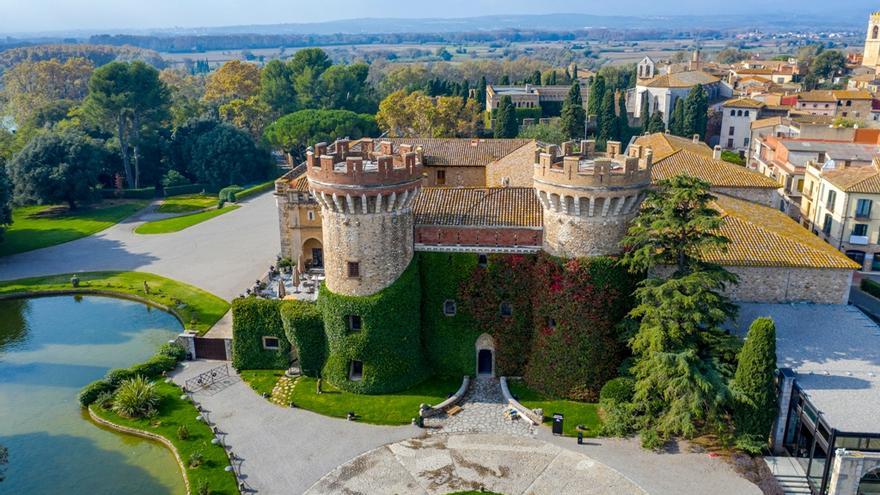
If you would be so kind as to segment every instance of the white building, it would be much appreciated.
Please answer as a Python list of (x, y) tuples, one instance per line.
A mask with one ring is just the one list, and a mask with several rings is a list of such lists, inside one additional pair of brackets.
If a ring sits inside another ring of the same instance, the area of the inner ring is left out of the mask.
[(634, 94), (635, 101), (633, 106), (635, 118), (642, 118), (641, 112), (644, 98), (648, 99), (649, 114), (661, 111), (664, 123), (668, 125), (670, 116), (678, 99), (686, 97), (693, 87), (699, 84), (704, 87), (709, 101), (732, 97), (731, 87), (717, 77), (699, 70), (694, 70), (676, 73), (660, 75), (648, 80), (638, 80)]
[(765, 106), (762, 102), (748, 98), (739, 98), (726, 101), (721, 105), (722, 117), (721, 134), (719, 144), (725, 149), (748, 153), (751, 139), (751, 126), (759, 117), (761, 109)]

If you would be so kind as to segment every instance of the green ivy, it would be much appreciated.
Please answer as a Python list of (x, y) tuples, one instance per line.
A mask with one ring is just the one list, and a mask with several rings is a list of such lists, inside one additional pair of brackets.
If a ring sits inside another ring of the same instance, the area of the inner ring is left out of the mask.
[[(426, 289), (422, 291), (422, 304), (421, 311), (423, 339), (428, 359), (434, 372), (443, 375), (472, 375), (475, 370), (475, 340), (482, 333), (471, 315), (463, 306), (458, 293), (461, 285), (471, 277), (478, 264), (477, 254), (418, 252), (422, 287)], [(444, 315), (443, 307), (446, 300), (456, 301), (457, 308), (455, 316)]]
[[(427, 375), (421, 343), (420, 318), (420, 287), (418, 269), (418, 258), (414, 258), (410, 265), (392, 285), (373, 295), (360, 297), (335, 294), (322, 285), (318, 300), (318, 306), (323, 316), (329, 352), (322, 374), (324, 379), (337, 387), (350, 392), (373, 394), (392, 392), (405, 389), (423, 380)], [(356, 381), (350, 380), (348, 375), (352, 360), (363, 361), (363, 379)], [(347, 315), (361, 316), (362, 328), (357, 332), (348, 332)]]
[(315, 377), (319, 376), (326, 359), (327, 345), (321, 313), (314, 303), (295, 300), (282, 302), (280, 308), (283, 327), (288, 340), (295, 348), (301, 370), (304, 375)]
[[(259, 299), (251, 297), (235, 299), (232, 304), (233, 326), (233, 365), (237, 370), (248, 369), (278, 369), (287, 368), (290, 363), (290, 343), (285, 333), (279, 309), (280, 302), (276, 300)], [(280, 347), (276, 350), (268, 350), (263, 348), (262, 336), (278, 337)]]

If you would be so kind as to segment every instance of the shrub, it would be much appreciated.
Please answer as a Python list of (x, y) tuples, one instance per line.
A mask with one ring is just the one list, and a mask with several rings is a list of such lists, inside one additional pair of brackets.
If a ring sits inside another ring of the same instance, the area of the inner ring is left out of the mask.
[[(322, 313), (328, 346), (328, 358), (321, 374), (327, 381), (344, 390), (357, 393), (386, 393), (405, 389), (423, 380), (426, 375), (422, 349), (419, 308), (421, 291), (418, 274), (418, 257), (414, 257), (410, 265), (393, 284), (373, 295), (360, 297), (335, 294), (322, 285), (318, 300), (318, 307)], [(349, 370), (353, 359), (363, 362), (362, 380), (354, 381), (349, 379)], [(349, 332), (346, 323), (348, 314), (361, 316), (362, 328), (357, 332)]]
[(174, 358), (177, 362), (183, 361), (186, 357), (186, 349), (179, 344), (170, 342), (162, 345), (156, 354), (168, 356)]
[(199, 480), (199, 482), (197, 486), (197, 495), (211, 495), (212, 492), (211, 492), (209, 484), (206, 480)]
[(631, 435), (635, 430), (635, 419), (636, 415), (632, 404), (627, 402), (616, 402), (610, 401), (602, 401), (602, 415), (603, 422), (600, 431), (601, 436), (612, 436), (621, 437)]
[(98, 396), (93, 403), (104, 409), (111, 409), (113, 405), (113, 399), (114, 397), (112, 391), (105, 391)]
[(161, 182), (164, 188), (168, 188), (178, 186), (190, 185), (190, 181), (178, 171), (172, 169), (165, 173), (161, 180)]
[(114, 412), (124, 417), (131, 418), (145, 417), (154, 412), (159, 404), (161, 397), (157, 391), (155, 385), (142, 376), (137, 376), (122, 382), (117, 389), (114, 396), (113, 407)]
[(135, 365), (131, 369), (132, 372), (138, 375), (142, 375), (146, 377), (151, 378), (161, 375), (163, 372), (173, 370), (177, 365), (178, 361), (176, 358), (162, 354), (156, 354), (145, 362)]
[(156, 191), (155, 187), (146, 187), (148, 188), (130, 189), (123, 189), (119, 190), (110, 188), (100, 189), (102, 197), (107, 198), (141, 199), (153, 199), (156, 195)]
[(177, 186), (164, 187), (164, 196), (169, 197), (187, 194), (195, 194), (204, 192), (206, 189), (205, 185), (196, 183), (198, 184), (189, 184)]
[(134, 377), (136, 373), (134, 373), (132, 369), (128, 368), (116, 368), (108, 371), (104, 378), (110, 385), (114, 389), (120, 385), (124, 381)]
[(189, 432), (188, 427), (184, 424), (183, 424), (178, 427), (176, 432), (177, 436), (180, 440), (187, 440), (189, 437)]
[(78, 400), (82, 406), (86, 407), (95, 402), (100, 395), (106, 392), (112, 392), (114, 388), (110, 383), (105, 380), (101, 379), (92, 382), (84, 387), (78, 394)]
[(880, 298), (880, 283), (868, 278), (862, 278), (860, 285), (861, 290), (875, 297)]
[(730, 387), (734, 397), (734, 420), (738, 436), (752, 437), (747, 443), (759, 442), (765, 444), (770, 433), (777, 410), (777, 396), (774, 383), (776, 364), (776, 339), (774, 322), (768, 318), (758, 318), (751, 325), (744, 345), (740, 353), (735, 375)]
[(240, 201), (263, 192), (274, 188), (274, 180), (252, 186), (241, 191), (235, 193), (235, 200)]
[(196, 468), (204, 464), (204, 457), (203, 453), (199, 450), (200, 451), (193, 451), (189, 456), (188, 460), (188, 464), (190, 468)]
[[(287, 368), (290, 363), (290, 343), (286, 337), (280, 314), (279, 301), (254, 298), (240, 298), (233, 301), (232, 307), (233, 323), (233, 366), (237, 369), (276, 369)], [(280, 341), (278, 350), (263, 349), (263, 336), (276, 337)]]
[(626, 403), (630, 401), (634, 393), (634, 379), (627, 377), (619, 377), (608, 381), (602, 388), (600, 392), (600, 398), (603, 402)]
[(235, 185), (223, 188), (219, 191), (218, 196), (219, 199), (228, 202), (236, 202), (236, 194), (244, 190), (242, 187)]
[(295, 348), (298, 357), (303, 375), (318, 377), (326, 360), (327, 346), (324, 329), (324, 323), (320, 312), (315, 304), (301, 301), (283, 301), (280, 307), (281, 317), (286, 337)]

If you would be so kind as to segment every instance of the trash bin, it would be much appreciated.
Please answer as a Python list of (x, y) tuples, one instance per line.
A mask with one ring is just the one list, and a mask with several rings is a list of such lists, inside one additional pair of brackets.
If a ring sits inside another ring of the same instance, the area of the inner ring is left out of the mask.
[(555, 435), (562, 435), (563, 431), (564, 415), (560, 413), (554, 413), (552, 416), (553, 421), (552, 428), (552, 433)]

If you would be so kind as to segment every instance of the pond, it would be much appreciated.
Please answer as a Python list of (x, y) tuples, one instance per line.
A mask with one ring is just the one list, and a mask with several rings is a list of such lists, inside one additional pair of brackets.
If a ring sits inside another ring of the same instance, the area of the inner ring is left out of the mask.
[(151, 356), (159, 346), (181, 331), (181, 324), (170, 314), (137, 302), (98, 296), (57, 296), (30, 299), (0, 301), (0, 443), (9, 449), (9, 460), (4, 481), (0, 482), (0, 493), (37, 494), (182, 494), (185, 490), (174, 456), (164, 447), (149, 441), (100, 428), (90, 421), (77, 403), (77, 394), (82, 386), (103, 376), (109, 368), (130, 366)]

